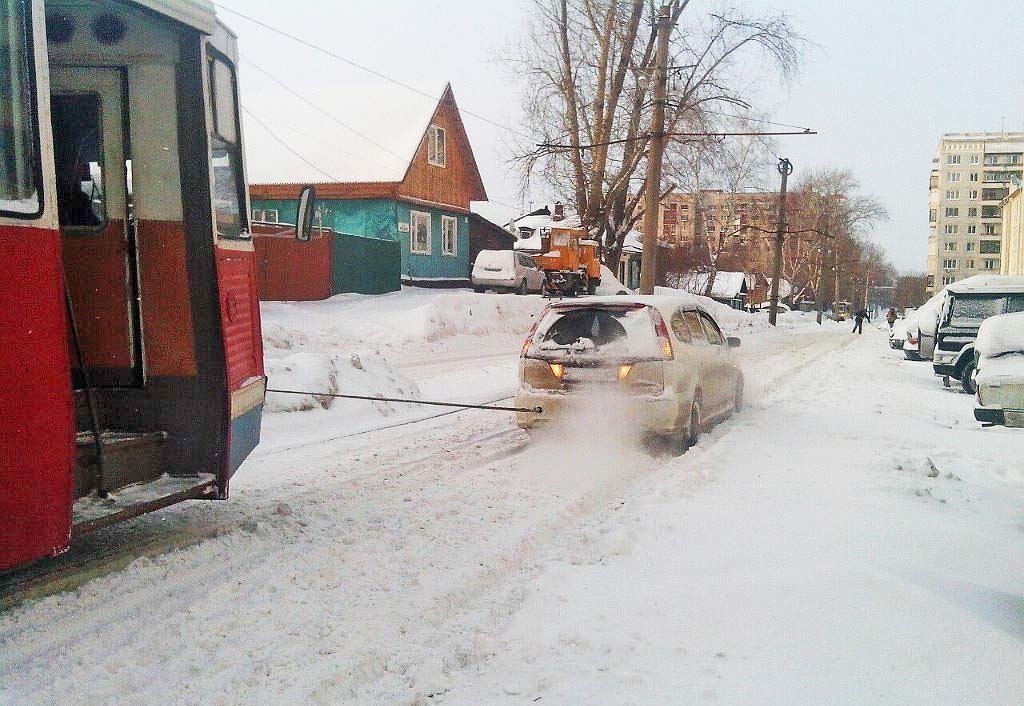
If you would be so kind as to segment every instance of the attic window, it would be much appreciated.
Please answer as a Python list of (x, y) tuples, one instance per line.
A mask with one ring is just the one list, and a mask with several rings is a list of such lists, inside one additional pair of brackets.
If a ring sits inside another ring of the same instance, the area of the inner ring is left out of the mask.
[(428, 131), (427, 139), (428, 141), (428, 163), (433, 166), (446, 167), (446, 133), (444, 129), (435, 125), (431, 125)]

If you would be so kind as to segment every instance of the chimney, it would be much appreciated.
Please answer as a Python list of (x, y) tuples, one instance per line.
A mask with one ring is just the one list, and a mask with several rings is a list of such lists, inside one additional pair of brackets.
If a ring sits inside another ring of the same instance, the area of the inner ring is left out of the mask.
[(560, 202), (556, 202), (554, 205), (554, 208), (552, 216), (552, 221), (560, 221), (565, 218), (564, 209), (564, 204)]

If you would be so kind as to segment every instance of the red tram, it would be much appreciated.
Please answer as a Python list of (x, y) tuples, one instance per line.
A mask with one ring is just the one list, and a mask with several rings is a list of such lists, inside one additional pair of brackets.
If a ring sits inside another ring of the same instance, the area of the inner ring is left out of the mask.
[(258, 442), (265, 387), (253, 243), (251, 239), (236, 74), (236, 38), (216, 18), (210, 0), (0, 0), (0, 159), (0, 463), (0, 570), (62, 552), (76, 535), (186, 499), (226, 499), (232, 474)]

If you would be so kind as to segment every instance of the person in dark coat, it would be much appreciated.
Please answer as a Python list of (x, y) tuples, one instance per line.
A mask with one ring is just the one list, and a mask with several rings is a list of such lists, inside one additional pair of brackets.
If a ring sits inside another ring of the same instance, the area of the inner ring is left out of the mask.
[(895, 308), (891, 307), (888, 311), (886, 318), (889, 328), (892, 329), (897, 318), (897, 314)]
[(854, 317), (855, 319), (853, 333), (863, 334), (863, 323), (866, 318), (870, 323), (870, 318), (867, 311), (862, 308), (856, 312)]

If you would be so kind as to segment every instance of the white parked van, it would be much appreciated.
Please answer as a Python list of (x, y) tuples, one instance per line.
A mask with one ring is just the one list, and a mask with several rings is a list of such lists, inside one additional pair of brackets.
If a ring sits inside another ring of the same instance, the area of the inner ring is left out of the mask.
[(481, 292), (487, 289), (495, 289), (523, 294), (542, 291), (545, 278), (545, 274), (530, 256), (510, 250), (482, 250), (476, 257), (470, 280), (475, 291)]

